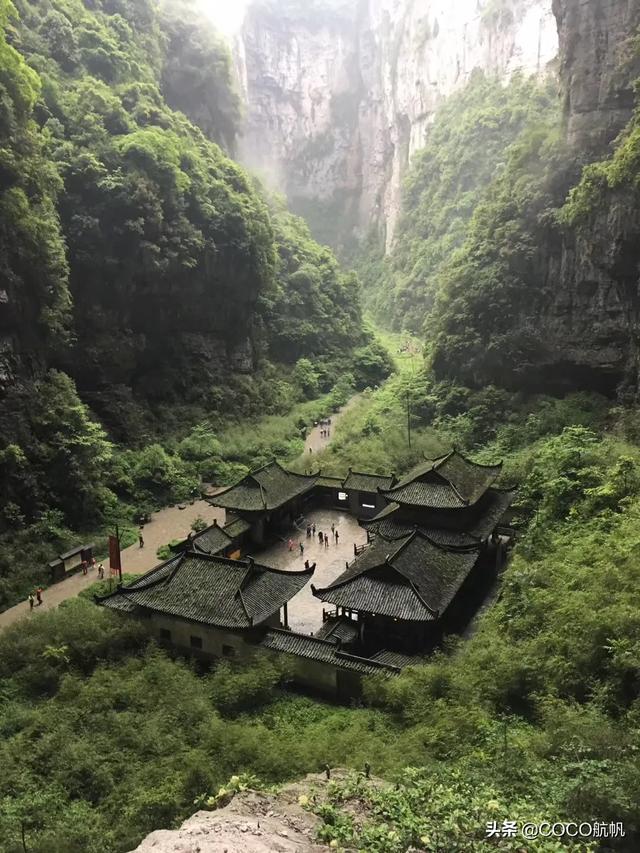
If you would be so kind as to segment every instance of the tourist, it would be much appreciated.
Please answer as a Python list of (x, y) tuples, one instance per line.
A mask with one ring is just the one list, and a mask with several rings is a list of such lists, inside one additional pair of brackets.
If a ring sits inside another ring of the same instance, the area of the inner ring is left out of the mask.
[(324, 537), (324, 535), (322, 531), (319, 531), (318, 536), (319, 540), (319, 544), (322, 545)]
[(325, 533), (324, 536), (324, 542), (325, 548), (328, 548), (329, 542), (328, 534)]
[(28, 599), (29, 603), (30, 611), (33, 611), (34, 605), (34, 601), (35, 601), (34, 597), (32, 593), (29, 593)]
[(86, 560), (83, 560), (81, 565), (82, 567), (82, 574), (86, 576), (87, 574), (87, 568), (88, 564)]
[(96, 562), (97, 562), (95, 557), (92, 557), (91, 560), (91, 567), (92, 569), (96, 567)]
[(141, 550), (144, 546), (144, 540), (141, 530), (138, 535), (139, 544), (139, 548), (141, 548)]
[(338, 546), (339, 538), (339, 534), (337, 528), (334, 533), (336, 546), (337, 544)]
[(301, 540), (299, 543), (299, 547), (301, 556), (305, 555), (304, 554), (304, 546)]
[(316, 530), (316, 526), (314, 522), (312, 525), (312, 534), (315, 538)]
[(307, 559), (304, 564), (305, 569), (309, 569), (310, 565), (309, 560)]
[(309, 453), (311, 454), (313, 452), (313, 448), (311, 447), (309, 447)]
[(331, 526), (331, 530), (332, 534), (335, 534), (335, 523), (332, 523)]
[(311, 525), (309, 524), (307, 524), (306, 531), (306, 537), (309, 538), (311, 537)]
[(288, 541), (288, 550), (291, 552), (293, 549), (293, 541), (294, 540), (290, 539)]
[(103, 580), (104, 576), (104, 567), (102, 561), (98, 566), (98, 578)]
[(38, 587), (36, 591), (36, 596), (38, 604), (39, 605), (43, 604), (42, 597), (42, 593), (43, 591), (41, 587)]

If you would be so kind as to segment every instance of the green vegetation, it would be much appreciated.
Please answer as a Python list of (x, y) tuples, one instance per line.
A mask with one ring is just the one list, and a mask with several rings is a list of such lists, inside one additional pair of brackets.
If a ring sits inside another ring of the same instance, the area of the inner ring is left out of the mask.
[[(226, 662), (211, 670), (175, 658), (149, 641), (143, 625), (96, 608), (90, 596), (108, 589), (108, 580), (51, 613), (37, 613), (0, 635), (0, 844), (7, 853), (117, 853), (132, 849), (144, 834), (187, 817), (198, 803), (216, 804), (253, 778), (269, 786), (331, 764), (361, 769), (367, 761), (391, 784), (379, 790), (354, 777), (331, 788), (329, 802), (319, 807), (322, 840), (377, 853), (401, 853), (410, 845), (441, 852), (493, 849), (483, 830), (491, 819), (623, 821), (627, 832), (619, 850), (638, 850), (640, 818), (640, 619), (637, 606), (640, 542), (640, 438), (636, 410), (613, 407), (597, 394), (573, 394), (562, 399), (525, 395), (531, 368), (545, 363), (545, 343), (531, 322), (544, 282), (541, 248), (582, 235), (614, 203), (637, 205), (638, 119), (635, 115), (609, 159), (579, 170), (562, 143), (550, 87), (516, 78), (506, 88), (479, 75), (443, 108), (406, 184), (406, 206), (395, 251), (386, 263), (369, 253), (362, 271), (376, 291), (372, 306), (394, 326), (428, 333), (427, 361), (414, 338), (388, 335), (380, 342), (362, 322), (357, 277), (341, 271), (332, 253), (312, 240), (307, 227), (228, 158), (237, 132), (238, 111), (226, 49), (186, 2), (154, 4), (145, 0), (49, 0), (45, 3), (0, 0), (0, 258), (3, 343), (0, 355), (0, 607), (8, 606), (42, 579), (47, 560), (84, 536), (124, 524), (162, 504), (190, 499), (205, 480), (226, 483), (275, 456), (285, 461), (299, 458), (306, 427), (359, 392), (360, 397), (336, 429), (332, 446), (313, 458), (328, 474), (359, 470), (402, 473), (425, 454), (433, 456), (455, 444), (482, 459), (504, 458), (503, 484), (518, 482), (517, 545), (495, 604), (477, 619), (465, 640), (451, 637), (424, 665), (366, 684), (366, 707), (340, 708), (282, 692), (288, 666), (264, 657), (240, 668)], [(325, 6), (292, 0), (277, 11), (315, 24), (328, 19)], [(336, 0), (328, 17), (352, 14), (353, 4)], [(499, 20), (507, 6), (496, 1), (485, 8), (486, 17)], [(360, 803), (370, 815), (363, 824), (353, 817)]]
[[(530, 802), (512, 798), (507, 806), (492, 787), (481, 780), (472, 784), (455, 774), (433, 774), (419, 768), (406, 768), (395, 787), (385, 786), (381, 788), (354, 773), (346, 781), (330, 782), (325, 803), (308, 805), (323, 821), (318, 837), (333, 846), (377, 853), (400, 853), (410, 849), (437, 851), (463, 851), (467, 853), (496, 850), (496, 838), (487, 838), (487, 825), (494, 823), (499, 829), (504, 821), (515, 821), (520, 827), (524, 822), (543, 823), (545, 812), (534, 813)], [(526, 849), (521, 838), (502, 838), (499, 843), (500, 849), (517, 853)], [(538, 839), (535, 843), (535, 851), (554, 853), (561, 849), (554, 839)], [(596, 849), (594, 842), (574, 846), (583, 853)]]
[(297, 456), (306, 424), (345, 400), (349, 391), (379, 382), (390, 372), (387, 356), (362, 324), (357, 277), (342, 272), (330, 251), (313, 242), (304, 223), (289, 214), (215, 144), (234, 146), (238, 108), (227, 49), (189, 0), (84, 3), (79, 0), (50, 0), (44, 13), (39, 4), (18, 0), (19, 18), (13, 6), (3, 1), (0, 18), (2, 182), (0, 212), (6, 225), (0, 234), (0, 267), (6, 287), (6, 341), (0, 354), (0, 496), (0, 609), (26, 595), (34, 583), (46, 581), (45, 563), (80, 537), (103, 540), (105, 529), (126, 525), (154, 508), (194, 496), (202, 479), (227, 482), (257, 458)]
[(404, 185), (403, 212), (391, 257), (382, 263), (374, 257), (373, 270), (363, 261), (363, 277), (367, 285), (366, 292), (371, 299), (371, 308), (384, 324), (420, 332), (443, 284), (442, 280), (452, 255), (469, 237), (474, 212), (481, 202), (494, 196), (493, 186), (508, 166), (510, 145), (540, 127), (557, 120), (556, 83), (551, 79), (542, 83), (515, 75), (506, 87), (500, 80), (475, 72), (465, 88), (448, 99), (438, 112), (426, 145), (415, 156)]
[[(486, 823), (494, 819), (623, 820), (628, 831), (620, 850), (635, 849), (640, 785), (637, 757), (640, 624), (635, 607), (640, 543), (640, 451), (635, 443), (634, 420), (596, 396), (527, 400), (516, 395), (473, 392), (453, 386), (431, 386), (431, 401), (438, 409), (425, 420), (414, 412), (415, 448), (436, 449), (455, 435), (461, 445), (489, 458), (505, 455), (505, 480), (519, 480), (519, 543), (504, 576), (501, 599), (480, 618), (470, 640), (451, 640), (427, 664), (367, 686), (368, 708), (339, 708), (279, 692), (286, 668), (261, 658), (249, 667), (222, 666), (204, 674), (150, 645), (137, 625), (79, 599), (8, 630), (0, 638), (1, 819), (8, 852), (19, 851), (23, 823), (31, 851), (119, 851), (133, 848), (143, 834), (182, 819), (223, 786), (230, 776), (248, 772), (269, 785), (322, 769), (325, 763), (362, 769), (366, 761), (391, 784), (380, 792), (353, 781), (335, 787), (330, 805), (322, 808), (322, 838), (369, 851), (401, 853), (410, 842), (437, 851), (494, 849), (483, 839)], [(398, 354), (400, 377), (368, 396), (374, 419), (403, 416), (404, 393), (393, 393), (394, 383), (412, 380), (411, 358)], [(354, 425), (346, 419), (336, 428), (346, 455), (350, 447), (359, 467), (368, 461)], [(370, 815), (365, 826), (354, 825), (350, 803), (365, 801)], [(388, 461), (410, 460), (406, 450), (391, 448)], [(496, 427), (495, 406), (504, 414)]]
[[(618, 138), (612, 155), (607, 159), (587, 165), (583, 170), (579, 183), (572, 188), (560, 215), (561, 222), (566, 225), (576, 227), (578, 231), (583, 231), (600, 211), (605, 210), (615, 202), (615, 194), (627, 193), (624, 199), (626, 209), (635, 207), (636, 199), (638, 171), (640, 167), (640, 105), (637, 104), (634, 113), (626, 127)], [(640, 89), (640, 83), (635, 82), (636, 100)], [(640, 48), (636, 39), (634, 50), (636, 54)]]
[[(404, 210), (391, 256), (382, 263), (374, 247), (368, 246), (360, 263), (366, 293), (372, 294), (371, 306), (384, 323), (425, 333), (431, 367), (439, 379), (447, 378), (477, 389), (489, 384), (520, 391), (595, 389), (611, 395), (620, 380), (634, 394), (636, 382), (632, 366), (607, 373), (562, 351), (561, 334), (554, 335), (550, 313), (564, 310), (557, 290), (578, 284), (585, 292), (608, 281), (621, 292), (623, 302), (631, 298), (637, 234), (637, 178), (639, 153), (638, 107), (605, 160), (585, 164), (585, 154), (567, 147), (551, 80), (543, 84), (515, 78), (506, 88), (477, 74), (465, 89), (450, 99), (438, 113), (426, 148), (415, 156), (405, 187)], [(621, 50), (620, 83), (637, 67), (638, 41), (631, 37)], [(633, 339), (635, 321), (629, 318), (628, 336)]]

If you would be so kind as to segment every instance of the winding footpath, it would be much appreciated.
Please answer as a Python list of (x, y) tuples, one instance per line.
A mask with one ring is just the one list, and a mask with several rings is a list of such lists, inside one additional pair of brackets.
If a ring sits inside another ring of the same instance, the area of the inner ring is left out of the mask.
[[(143, 531), (144, 547), (140, 548), (137, 543), (122, 551), (122, 573), (143, 574), (158, 564), (157, 549), (175, 539), (184, 539), (190, 531), (192, 522), (200, 515), (210, 526), (216, 520), (223, 525), (225, 521), (225, 510), (211, 506), (206, 500), (199, 500), (189, 504), (169, 507), (154, 513), (150, 522), (145, 525)], [(62, 602), (75, 596), (98, 580), (97, 570), (93, 569), (85, 576), (80, 572), (43, 590), (43, 605), (34, 607), (33, 614), (53, 609)], [(308, 434), (305, 445), (305, 458), (313, 460), (313, 454), (325, 448), (330, 444), (334, 429), (340, 419), (359, 399), (357, 394), (340, 410), (332, 416), (331, 436), (327, 438), (321, 435), (321, 426), (315, 427)], [(0, 613), (0, 631), (22, 619), (31, 617), (28, 602), (24, 601)], [(108, 577), (108, 560), (104, 559), (105, 577)]]
[(321, 451), (331, 444), (335, 428), (342, 417), (358, 403), (360, 399), (360, 395), (356, 394), (348, 400), (346, 404), (336, 412), (331, 415), (330, 436), (326, 437), (322, 435), (322, 429), (324, 428), (319, 425), (313, 428), (307, 435), (303, 457), (311, 463), (315, 460), (313, 454)]
[[(210, 525), (215, 519), (224, 524), (225, 510), (213, 507), (203, 499), (190, 504), (181, 510), (178, 506), (168, 507), (154, 513), (151, 520), (143, 528), (144, 547), (140, 549), (138, 542), (122, 551), (122, 573), (142, 574), (158, 564), (156, 549), (172, 540), (185, 538), (191, 528), (191, 524), (199, 515)], [(73, 597), (98, 580), (97, 569), (93, 569), (85, 576), (80, 572), (45, 589), (43, 593), (43, 605), (34, 607), (33, 614), (55, 608), (63, 601)], [(22, 602), (0, 614), (0, 630), (30, 615), (28, 602)], [(109, 574), (108, 559), (104, 559), (105, 577)]]

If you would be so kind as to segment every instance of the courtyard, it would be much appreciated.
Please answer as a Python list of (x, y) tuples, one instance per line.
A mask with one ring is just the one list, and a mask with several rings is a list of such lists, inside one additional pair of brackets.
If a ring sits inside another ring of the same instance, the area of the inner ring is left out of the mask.
[[(311, 509), (305, 516), (306, 521), (316, 525), (316, 537), (306, 538), (306, 522), (302, 529), (294, 528), (280, 541), (253, 554), (256, 560), (263, 564), (284, 570), (301, 571), (307, 559), (311, 565), (317, 563), (312, 582), (316, 587), (323, 588), (336, 579), (346, 568), (346, 562), (354, 560), (354, 545), (363, 546), (367, 540), (366, 531), (359, 526), (356, 519), (346, 512), (327, 508)], [(316, 633), (323, 623), (322, 616), (323, 608), (330, 609), (331, 605), (325, 604), (313, 596), (310, 582), (290, 600), (288, 608), (289, 627), (294, 631), (307, 634)], [(328, 547), (319, 544), (319, 531), (326, 532), (330, 539)], [(330, 529), (334, 523), (339, 537), (337, 545)], [(300, 553), (299, 543), (304, 546), (304, 554)], [(294, 547), (289, 551), (289, 538)]]

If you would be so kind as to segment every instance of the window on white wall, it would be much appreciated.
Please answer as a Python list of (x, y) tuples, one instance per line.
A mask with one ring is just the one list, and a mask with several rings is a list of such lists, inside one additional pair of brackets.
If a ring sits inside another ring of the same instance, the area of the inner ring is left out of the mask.
[(342, 502), (346, 502), (348, 499), (348, 494), (344, 492), (340, 491), (339, 493), (338, 491), (338, 500)]

